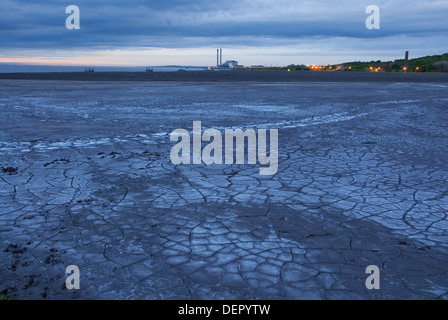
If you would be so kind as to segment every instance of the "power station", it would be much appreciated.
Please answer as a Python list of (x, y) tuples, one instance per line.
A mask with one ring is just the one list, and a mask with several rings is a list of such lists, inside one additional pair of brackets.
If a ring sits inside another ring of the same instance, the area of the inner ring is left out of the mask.
[(222, 56), (222, 48), (218, 48), (220, 49), (217, 49), (217, 61), (216, 68), (219, 69), (229, 69), (240, 68), (244, 68), (244, 66), (238, 64), (238, 61), (234, 60), (228, 60), (223, 63)]

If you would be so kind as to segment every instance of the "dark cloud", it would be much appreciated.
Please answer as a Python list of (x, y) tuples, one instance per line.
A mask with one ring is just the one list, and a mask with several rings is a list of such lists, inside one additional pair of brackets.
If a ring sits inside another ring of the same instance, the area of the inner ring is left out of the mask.
[[(0, 39), (1, 47), (8, 50), (19, 49), (91, 49), (95, 47), (109, 47), (113, 48), (130, 47), (196, 48), (223, 42), (235, 46), (253, 46), (266, 45), (266, 39), (275, 40), (277, 44), (297, 43), (312, 38), (322, 38), (373, 39), (380, 45), (382, 38), (399, 37), (446, 38), (448, 26), (445, 22), (445, 16), (448, 9), (448, 2), (432, 0), (415, 1), (397, 0), (392, 1), (380, 0), (375, 1), (381, 10), (381, 30), (371, 30), (365, 29), (365, 8), (372, 3), (366, 0), (328, 0), (308, 1), (286, 0), (223, 0), (219, 1), (203, 0), (138, 0), (128, 1), (106, 0), (76, 0), (72, 2), (53, 0), (37, 3), (33, 0), (3, 0), (0, 15)], [(81, 30), (66, 30), (65, 25), (66, 14), (65, 9), (68, 4), (78, 5), (81, 11)]]

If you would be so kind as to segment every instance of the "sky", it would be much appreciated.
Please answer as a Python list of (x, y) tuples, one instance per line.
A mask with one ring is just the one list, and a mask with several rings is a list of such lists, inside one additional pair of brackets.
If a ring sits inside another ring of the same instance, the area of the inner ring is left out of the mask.
[[(404, 57), (404, 52), (408, 49), (411, 58), (448, 52), (448, 0), (321, 0), (311, 1), (289, 0), (119, 0), (1, 0), (0, 15), (0, 63), (10, 63), (77, 66), (157, 66), (164, 65), (209, 66), (216, 65), (216, 48), (223, 48), (223, 60), (236, 60), (243, 65), (285, 66), (291, 64), (308, 64), (325, 65), (352, 61), (393, 60)], [(366, 29), (366, 19), (370, 16), (365, 12), (368, 5), (377, 5), (380, 11), (380, 29)], [(66, 19), (71, 15), (65, 12), (68, 5), (77, 5), (80, 11), (80, 29), (66, 29)]]

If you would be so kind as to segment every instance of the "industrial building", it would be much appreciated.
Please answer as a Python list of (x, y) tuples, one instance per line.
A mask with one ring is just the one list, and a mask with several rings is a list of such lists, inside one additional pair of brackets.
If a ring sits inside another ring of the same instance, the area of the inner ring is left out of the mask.
[(222, 48), (218, 49), (217, 50), (217, 63), (216, 68), (219, 69), (229, 69), (244, 68), (244, 66), (238, 64), (238, 61), (234, 60), (228, 60), (224, 62), (226, 63), (222, 63)]

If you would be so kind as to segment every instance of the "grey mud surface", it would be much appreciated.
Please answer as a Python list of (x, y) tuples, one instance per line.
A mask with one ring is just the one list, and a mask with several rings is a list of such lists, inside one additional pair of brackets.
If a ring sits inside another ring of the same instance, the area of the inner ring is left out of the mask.
[[(365, 83), (163, 82), (0, 81), (0, 295), (25, 299), (448, 299), (448, 174), (447, 149), (448, 140), (447, 83)], [(168, 134), (179, 127), (192, 131), (192, 121), (202, 121), (203, 128), (279, 128), (279, 170), (275, 176), (259, 176), (259, 165), (172, 165), (169, 155), (172, 145)], [(81, 273), (81, 290), (66, 290), (65, 267), (77, 264)], [(377, 264), (381, 272), (380, 290), (366, 290), (366, 268)]]

